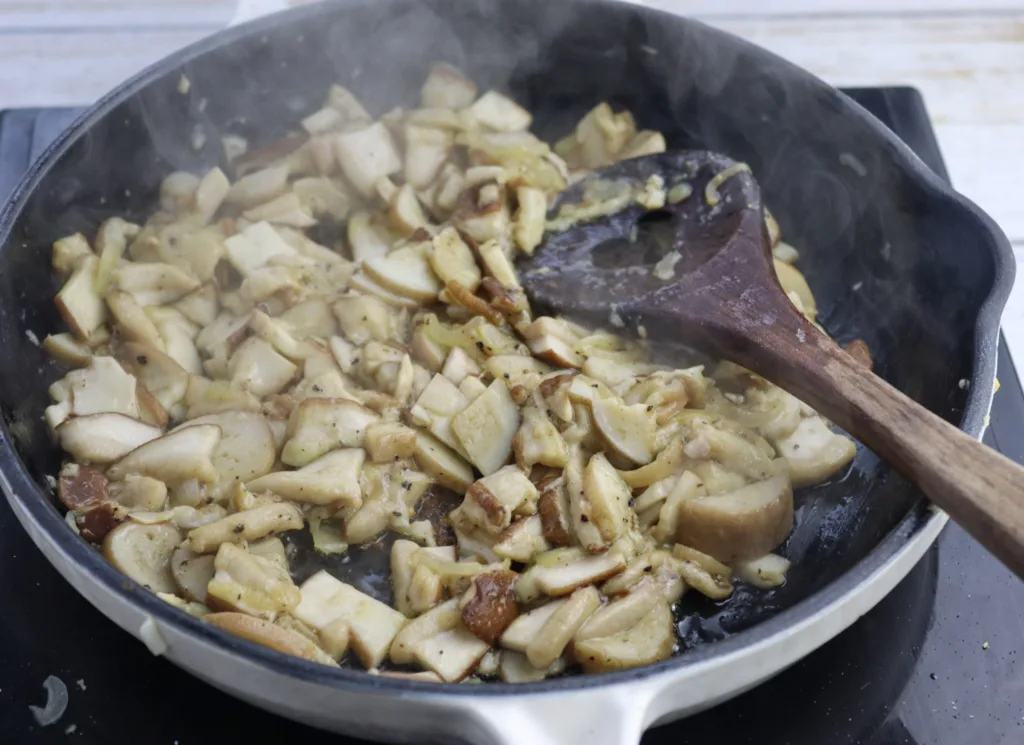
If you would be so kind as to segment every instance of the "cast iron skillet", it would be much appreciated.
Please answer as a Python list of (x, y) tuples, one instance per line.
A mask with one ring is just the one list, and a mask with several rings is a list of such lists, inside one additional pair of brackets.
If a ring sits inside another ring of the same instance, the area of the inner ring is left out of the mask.
[[(880, 599), (913, 566), (946, 519), (876, 457), (862, 449), (844, 477), (799, 493), (797, 527), (780, 551), (795, 562), (786, 586), (772, 593), (740, 591), (726, 605), (692, 602), (679, 613), (684, 653), (658, 665), (605, 676), (564, 678), (523, 686), (430, 686), (312, 665), (229, 636), (171, 608), (121, 575), (71, 533), (57, 510), (45, 477), (56, 472), (61, 458), (42, 421), (47, 385), (64, 374), (29, 338), (59, 330), (48, 251), (52, 241), (76, 230), (91, 234), (108, 215), (143, 218), (153, 206), (161, 178), (172, 169), (202, 171), (221, 161), (220, 135), (237, 132), (256, 144), (280, 137), (302, 116), (318, 108), (329, 83), (348, 85), (376, 115), (401, 102), (413, 104), (429, 62), (443, 59), (465, 68), (482, 84), (508, 90), (536, 115), (534, 130), (548, 140), (561, 136), (592, 106), (603, 99), (632, 110), (642, 126), (665, 131), (670, 148), (708, 148), (750, 163), (786, 239), (800, 249), (802, 268), (819, 301), (821, 323), (842, 343), (861, 336), (871, 348), (878, 372), (895, 386), (977, 437), (991, 402), (999, 315), (1013, 281), (1012, 255), (1005, 237), (988, 217), (947, 187), (881, 124), (836, 90), (763, 50), (691, 21), (625, 4), (579, 0), (345, 0), (293, 11), (219, 34), (155, 65), (99, 102), (56, 142), (18, 188), (0, 218), (0, 483), (33, 539), (70, 582), (114, 621), (198, 676), (261, 706), (312, 724), (369, 737), (422, 741), (427, 734), (483, 742), (635, 742), (644, 726), (710, 706), (772, 675), (843, 629)], [(182, 75), (191, 82), (187, 95), (178, 91)]]

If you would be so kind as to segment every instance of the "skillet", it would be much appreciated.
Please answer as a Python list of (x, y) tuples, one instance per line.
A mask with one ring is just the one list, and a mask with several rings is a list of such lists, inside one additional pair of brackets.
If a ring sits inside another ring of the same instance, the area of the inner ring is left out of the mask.
[[(846, 97), (779, 58), (698, 23), (621, 3), (576, 1), (482, 0), (471, 5), (450, 0), (345, 0), (288, 12), (216, 35), (148, 69), (97, 104), (58, 140), (19, 186), (0, 221), (0, 482), (23, 526), (65, 578), (115, 622), (194, 675), (262, 707), (325, 728), (368, 738), (415, 741), (632, 743), (646, 727), (711, 706), (769, 677), (831, 638), (880, 600), (914, 565), (946, 522), (910, 486), (865, 450), (841, 479), (799, 493), (796, 530), (780, 551), (795, 563), (786, 586), (770, 594), (740, 592), (724, 606), (694, 603), (680, 612), (683, 653), (662, 664), (611, 675), (555, 679), (536, 684), (440, 687), (323, 668), (244, 642), (183, 615), (123, 577), (65, 526), (43, 477), (56, 472), (60, 457), (41, 420), (48, 384), (63, 374), (29, 339), (58, 330), (48, 258), (52, 240), (78, 230), (91, 234), (102, 220), (114, 214), (140, 218), (154, 200), (162, 176), (174, 169), (201, 171), (219, 162), (222, 134), (242, 134), (256, 143), (277, 139), (299, 118), (317, 107), (330, 82), (350, 86), (375, 115), (413, 97), (430, 62), (440, 59), (459, 65), (485, 86), (505, 88), (535, 114), (538, 135), (554, 140), (600, 99), (632, 109), (641, 125), (666, 132), (670, 149), (709, 148), (749, 162), (788, 241), (800, 248), (805, 273), (819, 301), (821, 322), (841, 342), (864, 337), (882, 377), (974, 436), (980, 436), (992, 398), (998, 319), (1014, 276), (1009, 245), (989, 218), (950, 190), (883, 126)], [(309, 553), (297, 572), (311, 574), (319, 559)], [(191, 83), (187, 95), (178, 91), (184, 74)]]

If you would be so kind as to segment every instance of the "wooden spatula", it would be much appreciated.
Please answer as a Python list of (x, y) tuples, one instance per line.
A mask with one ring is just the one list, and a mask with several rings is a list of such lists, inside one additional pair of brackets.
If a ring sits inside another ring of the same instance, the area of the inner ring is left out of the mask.
[[(555, 203), (583, 215), (597, 203), (630, 205), (614, 214), (582, 222), (550, 235), (534, 254), (520, 263), (520, 275), (531, 300), (548, 311), (606, 325), (618, 325), (649, 339), (679, 343), (747, 367), (787, 390), (838, 424), (892, 465), (1019, 575), (1024, 578), (1024, 469), (908, 398), (851, 357), (799, 313), (785, 295), (775, 275), (759, 188), (749, 169), (719, 154), (693, 151), (646, 156), (609, 167), (566, 190)], [(662, 178), (669, 195), (663, 208), (649, 210), (632, 200), (654, 175)]]

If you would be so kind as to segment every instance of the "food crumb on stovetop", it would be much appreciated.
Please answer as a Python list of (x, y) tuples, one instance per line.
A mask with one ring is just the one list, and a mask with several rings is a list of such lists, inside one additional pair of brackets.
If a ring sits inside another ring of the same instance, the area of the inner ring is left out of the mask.
[(86, 685), (84, 679), (77, 679), (76, 684), (81, 691), (85, 691), (86, 689)]
[(990, 642), (986, 641), (982, 644), (982, 648), (986, 651), (989, 647), (989, 643)]
[(70, 735), (74, 733), (77, 729), (77, 725), (72, 723), (67, 727), (64, 731), (66, 735)]

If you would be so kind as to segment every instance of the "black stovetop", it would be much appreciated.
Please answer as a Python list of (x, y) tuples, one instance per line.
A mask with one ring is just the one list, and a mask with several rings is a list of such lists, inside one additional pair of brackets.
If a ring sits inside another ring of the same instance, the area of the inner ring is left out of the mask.
[[(909, 576), (883, 602), (843, 634), (783, 674), (739, 698), (693, 718), (650, 731), (643, 740), (646, 745), (1005, 745), (1024, 742), (1024, 669), (1016, 654), (1024, 648), (1024, 586), (958, 527), (952, 524)], [(34, 547), (4, 502), (0, 499), (0, 744), (233, 745), (237, 743), (296, 742), (306, 745), (358, 745), (354, 741), (303, 727), (240, 703), (185, 674), (118, 629), (72, 590)], [(75, 115), (73, 110), (8, 111), (0, 115), (0, 201), (6, 197), (28, 164)], [(922, 101), (915, 90), (890, 88), (848, 91), (887, 124), (941, 174), (946, 174)], [(986, 442), (1024, 464), (1024, 397), (1004, 340), (999, 351), (1000, 382)], [(38, 728), (27, 707), (44, 703), (43, 681), (52, 674), (67, 684), (71, 700), (61, 721), (47, 728)]]

